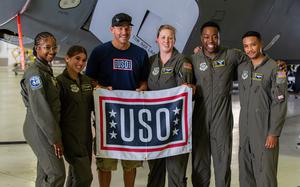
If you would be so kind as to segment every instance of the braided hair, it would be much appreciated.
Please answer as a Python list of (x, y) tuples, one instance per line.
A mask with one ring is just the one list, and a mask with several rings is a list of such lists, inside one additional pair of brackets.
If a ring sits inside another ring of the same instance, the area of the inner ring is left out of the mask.
[(36, 48), (40, 43), (40, 41), (49, 37), (53, 38), (55, 40), (56, 42), (56, 40), (53, 34), (52, 34), (48, 32), (42, 32), (38, 34), (37, 34), (34, 40), (33, 53), (34, 56), (37, 56)]

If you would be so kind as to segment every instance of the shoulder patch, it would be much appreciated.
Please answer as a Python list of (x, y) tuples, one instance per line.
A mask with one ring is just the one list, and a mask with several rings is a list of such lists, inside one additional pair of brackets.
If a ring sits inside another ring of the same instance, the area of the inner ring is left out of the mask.
[(286, 72), (284, 71), (277, 71), (277, 78), (286, 78)]
[(276, 83), (279, 84), (285, 83), (286, 81), (286, 72), (284, 71), (277, 71), (276, 79)]
[(39, 89), (43, 87), (42, 82), (40, 76), (36, 75), (31, 77), (30, 76), (29, 82), (31, 89), (34, 90)]
[(192, 64), (188, 63), (184, 62), (186, 63), (183, 63), (183, 68), (192, 70)]

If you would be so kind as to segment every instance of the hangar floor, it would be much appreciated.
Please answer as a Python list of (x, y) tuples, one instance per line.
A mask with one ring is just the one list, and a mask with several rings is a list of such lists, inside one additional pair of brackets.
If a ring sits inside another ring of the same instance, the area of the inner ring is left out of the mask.
[[(20, 96), (19, 81), (21, 79), (22, 75), (15, 76), (13, 72), (6, 67), (0, 67), (0, 121), (1, 119), (0, 128), (0, 186), (11, 187), (33, 187), (36, 173), (36, 159), (28, 144), (4, 144), (11, 142), (24, 141), (22, 133), (22, 128), (25, 114), (25, 110)], [(295, 99), (294, 95), (289, 97), (287, 120), (280, 139), (280, 150), (278, 174), (279, 187), (296, 187), (300, 186), (300, 146), (297, 150), (296, 142), (300, 142), (300, 99)], [(233, 95), (233, 112), (235, 120), (234, 128), (233, 132), (234, 136), (233, 142), (232, 175), (232, 187), (238, 187), (238, 164), (237, 160), (238, 144), (238, 127), (239, 101), (237, 95)], [(144, 163), (144, 167), (138, 169), (135, 186), (140, 187), (146, 186), (148, 168), (147, 163)], [(122, 171), (121, 169), (113, 173), (111, 186), (116, 187), (123, 186)], [(94, 180), (92, 184), (93, 187), (98, 186), (98, 182), (94, 162), (93, 164)], [(189, 164), (187, 174), (188, 178), (188, 186), (192, 186), (190, 179), (191, 167), (190, 162)], [(214, 186), (213, 175), (211, 185)]]

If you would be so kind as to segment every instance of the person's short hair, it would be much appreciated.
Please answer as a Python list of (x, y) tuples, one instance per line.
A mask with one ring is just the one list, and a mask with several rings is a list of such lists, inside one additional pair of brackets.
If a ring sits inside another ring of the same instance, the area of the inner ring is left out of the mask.
[(242, 37), (243, 40), (246, 36), (247, 37), (253, 36), (256, 37), (260, 42), (262, 40), (261, 35), (259, 32), (255, 31), (247, 31)]
[(220, 32), (220, 27), (217, 23), (212, 21), (207, 21), (209, 22), (205, 22), (201, 27), (201, 34), (203, 32), (204, 28), (209, 27), (213, 27), (217, 28), (218, 32)]
[(176, 39), (176, 28), (170, 25), (167, 24), (161, 25), (158, 30), (157, 33), (157, 39), (160, 33), (163, 29), (171, 30), (172, 31), (174, 35), (174, 39)]
[(131, 23), (132, 19), (132, 17), (125, 13), (119, 13), (117, 14), (112, 18), (112, 22), (111, 26), (113, 27), (114, 26), (118, 26), (127, 25), (125, 24), (132, 26), (134, 25)]

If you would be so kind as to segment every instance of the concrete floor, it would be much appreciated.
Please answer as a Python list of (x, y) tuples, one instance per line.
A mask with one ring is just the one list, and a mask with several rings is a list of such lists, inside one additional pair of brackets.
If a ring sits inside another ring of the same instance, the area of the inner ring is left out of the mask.
[[(296, 143), (300, 141), (300, 99), (295, 99), (295, 96), (289, 96), (288, 116), (280, 139), (280, 150), (278, 174), (279, 187), (296, 187), (300, 186), (300, 148), (296, 149)], [(25, 113), (25, 109), (20, 96), (19, 80), (21, 79), (22, 75), (15, 76), (13, 72), (6, 67), (0, 67), (0, 129), (0, 142), (19, 141), (24, 141), (22, 130)], [(0, 143), (0, 187), (33, 187), (36, 174), (36, 159), (28, 144), (7, 144), (1, 145)], [(233, 144), (232, 173), (232, 187), (238, 187), (238, 164), (237, 160), (238, 146), (238, 125), (239, 103), (237, 95), (233, 95), (233, 110), (235, 121), (233, 133), (234, 135)], [(137, 170), (136, 187), (142, 187), (146, 186), (148, 168), (147, 163), (144, 163), (144, 167)], [(113, 173), (111, 186), (116, 187), (123, 186), (122, 171), (121, 169)], [(93, 187), (98, 186), (98, 182), (94, 162), (93, 164), (94, 180), (92, 184)], [(187, 174), (188, 178), (188, 186), (192, 186), (190, 180), (191, 166), (189, 162)], [(214, 186), (213, 176), (212, 175), (211, 186)]]

